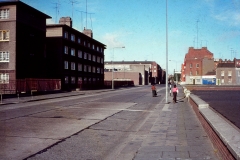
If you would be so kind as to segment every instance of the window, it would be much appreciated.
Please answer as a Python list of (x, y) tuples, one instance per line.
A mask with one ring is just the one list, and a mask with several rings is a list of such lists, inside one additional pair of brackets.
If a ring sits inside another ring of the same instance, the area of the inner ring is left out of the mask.
[(88, 60), (91, 60), (91, 54), (88, 54)]
[(93, 55), (92, 59), (95, 63), (96, 59), (96, 57), (97, 56)]
[(9, 9), (0, 9), (0, 19), (9, 19)]
[(80, 83), (81, 85), (82, 81), (82, 77), (78, 77), (78, 83)]
[(0, 83), (9, 83), (9, 74), (7, 73), (0, 73)]
[(92, 72), (95, 73), (96, 73), (96, 67), (93, 66), (92, 68)]
[(88, 66), (88, 72), (91, 72), (91, 66)]
[(88, 46), (90, 49), (91, 45), (88, 41)]
[(93, 51), (95, 49), (95, 45), (93, 43), (92, 47)]
[(9, 41), (9, 30), (0, 30), (0, 41)]
[(101, 74), (105, 73), (104, 72), (102, 68), (101, 69)]
[(103, 58), (101, 58), (101, 62), (103, 65)]
[(64, 78), (65, 84), (68, 84), (68, 76), (65, 76), (65, 80)]
[(240, 77), (240, 71), (238, 71), (238, 77)]
[(198, 71), (196, 71), (196, 75), (198, 75)]
[(68, 47), (66, 46), (64, 46), (64, 53), (67, 54), (68, 54)]
[(196, 79), (196, 82), (200, 83), (200, 79)]
[(87, 59), (87, 54), (88, 53), (84, 52), (84, 59)]
[(97, 51), (99, 51), (99, 47), (97, 45)]
[(192, 72), (190, 72), (190, 76), (192, 76)]
[(224, 83), (224, 79), (221, 79), (221, 83)]
[(71, 62), (71, 70), (75, 70), (75, 63), (73, 62)]
[(100, 69), (101, 68), (97, 67), (97, 73), (100, 73)]
[(9, 62), (9, 52), (5, 51), (0, 51), (0, 62)]
[(88, 66), (84, 65), (84, 72), (87, 72), (87, 67)]
[(78, 63), (78, 71), (82, 71), (82, 64)]
[(224, 76), (224, 71), (221, 71), (221, 76)]
[(86, 46), (86, 42), (84, 40), (84, 46)]
[(81, 41), (81, 40), (82, 39), (78, 38), (78, 42), (80, 45)]
[(68, 32), (66, 30), (64, 33), (64, 38), (68, 39)]
[(75, 41), (75, 35), (73, 34), (71, 34), (71, 41)]
[(228, 83), (232, 83), (232, 78), (230, 76), (228, 79)]
[(68, 61), (64, 61), (64, 69), (68, 69)]
[(228, 71), (228, 76), (232, 76), (232, 71)]
[(197, 68), (199, 68), (199, 64), (197, 62), (196, 67)]
[(97, 57), (97, 62), (100, 63), (100, 57)]
[(75, 84), (75, 77), (71, 77), (71, 84)]
[(75, 56), (75, 49), (73, 48), (71, 48), (71, 55), (74, 56)]
[(156, 70), (153, 71), (156, 72)]
[(192, 63), (190, 63), (190, 68), (192, 68)]
[(78, 57), (81, 58), (82, 58), (82, 51), (80, 50), (78, 50)]

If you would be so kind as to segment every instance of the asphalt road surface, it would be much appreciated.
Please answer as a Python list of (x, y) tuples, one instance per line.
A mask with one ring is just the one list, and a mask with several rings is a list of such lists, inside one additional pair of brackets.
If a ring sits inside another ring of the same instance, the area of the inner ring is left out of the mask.
[(240, 91), (234, 90), (192, 90), (191, 92), (196, 95), (198, 96), (209, 104), (210, 106), (211, 107), (223, 116), (233, 124), (237, 127), (240, 128)]
[(1, 106), (0, 111), (0, 159), (8, 160), (12, 159), (17, 160), (25, 159), (32, 160), (91, 160), (97, 160), (101, 159), (108, 160), (120, 160), (171, 159), (184, 159), (200, 158), (215, 159), (214, 150), (205, 132), (193, 111), (184, 98), (183, 93), (179, 93), (178, 99), (178, 103), (165, 104), (165, 85), (157, 86), (158, 93), (158, 97), (152, 97), (151, 86), (135, 87), (128, 89), (68, 97), (7, 105)]

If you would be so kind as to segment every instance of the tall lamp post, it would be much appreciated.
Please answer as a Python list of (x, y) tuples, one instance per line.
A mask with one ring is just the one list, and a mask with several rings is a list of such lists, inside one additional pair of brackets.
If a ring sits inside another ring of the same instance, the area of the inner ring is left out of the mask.
[(166, 81), (165, 79), (166, 83), (165, 81), (166, 85), (166, 103), (168, 103), (168, 13), (167, 15), (168, 11), (168, 0), (166, 0)]
[(113, 65), (114, 55), (114, 49), (117, 48), (125, 48), (125, 46), (121, 46), (123, 47), (114, 47), (113, 50), (113, 54), (112, 67), (112, 89), (114, 89), (114, 73), (113, 75), (114, 69)]

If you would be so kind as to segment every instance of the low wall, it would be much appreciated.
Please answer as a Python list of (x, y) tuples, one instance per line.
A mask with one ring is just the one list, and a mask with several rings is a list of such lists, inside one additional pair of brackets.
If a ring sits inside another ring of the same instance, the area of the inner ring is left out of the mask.
[(197, 96), (193, 94), (190, 94), (189, 98), (189, 102), (199, 119), (203, 127), (208, 135), (214, 146), (216, 150), (216, 153), (219, 154), (222, 159), (229, 160), (240, 159), (240, 134), (239, 129), (238, 129), (233, 125), (216, 112), (204, 101)]

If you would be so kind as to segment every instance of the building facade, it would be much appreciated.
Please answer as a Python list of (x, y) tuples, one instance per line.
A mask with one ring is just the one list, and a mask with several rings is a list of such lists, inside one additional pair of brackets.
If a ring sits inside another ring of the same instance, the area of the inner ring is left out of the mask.
[(46, 25), (46, 19), (51, 17), (35, 9), (20, 1), (4, 1), (0, 3), (0, 83), (4, 83), (7, 88), (14, 91), (16, 88), (16, 79), (33, 78), (46, 78), (45, 75), (46, 60), (45, 51)]
[[(113, 78), (124, 79), (130, 79), (128, 78), (131, 77), (133, 81), (134, 79), (134, 85), (147, 85), (155, 83), (153, 84), (165, 83), (165, 76), (164, 72), (160, 66), (159, 64), (158, 64), (154, 61), (117, 61), (111, 62), (113, 61), (109, 61), (105, 62), (104, 70), (105, 72), (105, 80), (110, 80), (112, 79), (111, 74), (113, 68), (114, 72)], [(131, 71), (133, 73), (139, 73), (139, 75), (133, 78), (133, 76), (131, 76), (130, 75)], [(119, 76), (118, 77), (114, 77), (115, 73), (119, 72), (118, 73), (120, 74), (115, 74)], [(126, 73), (129, 72), (128, 74), (129, 76), (130, 77), (126, 77)]]
[(217, 67), (216, 72), (216, 76), (217, 80), (216, 84), (219, 85), (240, 85), (240, 69), (239, 60), (237, 59), (232, 60), (234, 61), (226, 60), (224, 61), (220, 59), (220, 60)]
[(60, 78), (62, 82), (62, 89), (67, 90), (72, 90), (77, 88), (84, 89), (90, 89), (99, 87), (103, 87), (104, 83), (104, 50), (106, 47), (105, 45), (93, 39), (92, 31), (88, 29), (84, 29), (83, 33), (76, 30), (72, 28), (72, 21), (70, 17), (62, 17), (59, 22), (61, 24), (47, 25), (47, 32), (46, 49), (48, 58), (48, 77), (55, 78)]
[(188, 52), (185, 56), (184, 63), (182, 64), (181, 79), (186, 84), (203, 84), (203, 81), (202, 76), (204, 76), (208, 75), (214, 71), (214, 63), (213, 54), (206, 48), (208, 47), (203, 47), (200, 49), (195, 49), (192, 47), (190, 47)]

